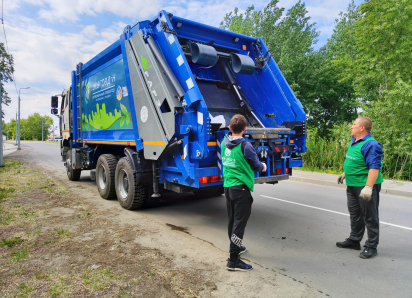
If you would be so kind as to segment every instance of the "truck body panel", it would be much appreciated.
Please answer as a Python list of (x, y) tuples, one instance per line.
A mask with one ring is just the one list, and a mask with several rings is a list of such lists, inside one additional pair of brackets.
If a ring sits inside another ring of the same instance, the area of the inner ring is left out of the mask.
[(260, 160), (266, 163), (268, 168), (267, 173), (255, 173), (256, 183), (274, 183), (287, 179), (292, 172), (292, 168), (302, 166), (302, 158), (300, 154), (306, 151), (305, 113), (301, 104), (294, 94), (261, 38), (250, 37), (180, 18), (162, 11), (153, 20), (140, 22), (133, 27), (127, 26), (116, 42), (84, 64), (80, 63), (72, 73), (72, 88), (65, 93), (70, 100), (71, 110), (62, 114), (65, 134), (62, 150), (63, 160), (68, 149), (82, 157), (75, 159), (77, 169), (94, 169), (100, 155), (109, 153), (119, 158), (126, 156), (129, 160), (134, 158), (122, 152), (127, 147), (140, 156), (134, 162), (151, 164), (152, 183), (155, 190), (159, 183), (163, 188), (179, 192), (222, 187), (223, 178), (220, 144), (228, 130), (231, 117), (236, 114), (243, 114), (248, 122), (245, 139), (253, 144)]

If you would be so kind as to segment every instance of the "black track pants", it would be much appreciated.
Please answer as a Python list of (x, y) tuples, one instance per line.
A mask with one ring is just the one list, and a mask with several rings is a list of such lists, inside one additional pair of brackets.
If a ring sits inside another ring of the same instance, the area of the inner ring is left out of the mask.
[(237, 259), (238, 254), (239, 254), (246, 226), (251, 213), (251, 209), (253, 201), (250, 191), (245, 185), (238, 185), (240, 186), (226, 187), (224, 189), (226, 199), (229, 222), (228, 225), (228, 234), (230, 241), (230, 253), (231, 259)]
[(368, 201), (363, 199), (359, 196), (363, 188), (364, 187), (355, 187), (347, 186), (347, 202), (350, 215), (351, 227), (350, 239), (359, 242), (362, 240), (366, 226), (368, 238), (365, 243), (365, 247), (373, 248), (376, 249), (379, 242), (379, 214), (378, 210), (379, 204), (379, 193), (381, 189), (381, 184), (375, 184), (373, 188), (371, 199)]

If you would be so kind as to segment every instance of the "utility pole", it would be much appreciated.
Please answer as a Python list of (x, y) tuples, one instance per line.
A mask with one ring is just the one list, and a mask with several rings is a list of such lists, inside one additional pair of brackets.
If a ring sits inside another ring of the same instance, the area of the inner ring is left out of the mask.
[(15, 145), (17, 145), (17, 110), (16, 112), (16, 123), (15, 121), (16, 128), (15, 141)]
[(42, 122), (42, 143), (44, 141), (43, 132), (44, 132), (43, 125), (43, 119)]
[(0, 167), (4, 167), (5, 166), (3, 160), (3, 136), (2, 119), (2, 88), (1, 79), (0, 81), (0, 132), (1, 136), (0, 141)]
[(56, 126), (55, 128), (54, 123), (53, 121), (52, 128), (53, 141), (55, 141), (55, 132)]

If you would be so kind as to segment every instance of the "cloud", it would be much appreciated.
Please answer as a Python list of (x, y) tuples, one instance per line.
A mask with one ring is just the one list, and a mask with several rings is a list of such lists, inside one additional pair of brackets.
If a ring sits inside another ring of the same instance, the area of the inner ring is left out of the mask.
[(41, 18), (51, 22), (79, 21), (82, 16), (96, 16), (103, 13), (109, 12), (118, 16), (142, 19), (146, 19), (154, 15), (161, 10), (162, 4), (161, 0), (150, 0), (150, 2), (143, 0), (136, 0), (132, 1), (126, 0), (73, 0), (69, 1), (65, 0), (14, 0), (16, 1), (10, 9), (18, 9), (26, 3), (39, 6), (42, 8), (38, 11), (38, 16)]
[[(42, 27), (33, 20), (19, 16), (10, 21), (6, 27), (9, 48), (14, 58), (15, 66), (15, 77), (18, 88), (30, 86), (30, 90), (21, 90), (22, 103), (21, 110), (21, 117), (25, 118), (37, 111), (40, 115), (49, 114), (50, 108), (50, 96), (60, 92), (71, 85), (71, 72), (80, 61), (86, 62), (118, 39), (125, 25), (121, 22), (113, 23), (110, 27), (99, 29), (95, 25), (83, 26), (79, 33), (61, 33), (53, 29)], [(4, 107), (7, 122), (14, 118), (18, 103), (14, 83), (8, 83), (5, 87), (12, 100), (10, 107)]]

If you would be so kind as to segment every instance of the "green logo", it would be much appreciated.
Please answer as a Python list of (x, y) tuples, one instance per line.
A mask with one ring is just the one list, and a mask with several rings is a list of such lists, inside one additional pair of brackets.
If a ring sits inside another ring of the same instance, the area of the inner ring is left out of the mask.
[(231, 154), (231, 150), (228, 148), (225, 149), (225, 154), (226, 156), (230, 156)]
[(86, 85), (86, 92), (85, 97), (86, 95), (85, 101), (87, 105), (90, 102), (91, 98), (91, 85), (89, 81)]
[(146, 58), (142, 56), (141, 55), (142, 65), (145, 70), (152, 68), (151, 67), (153, 66), (148, 66), (148, 63)]

